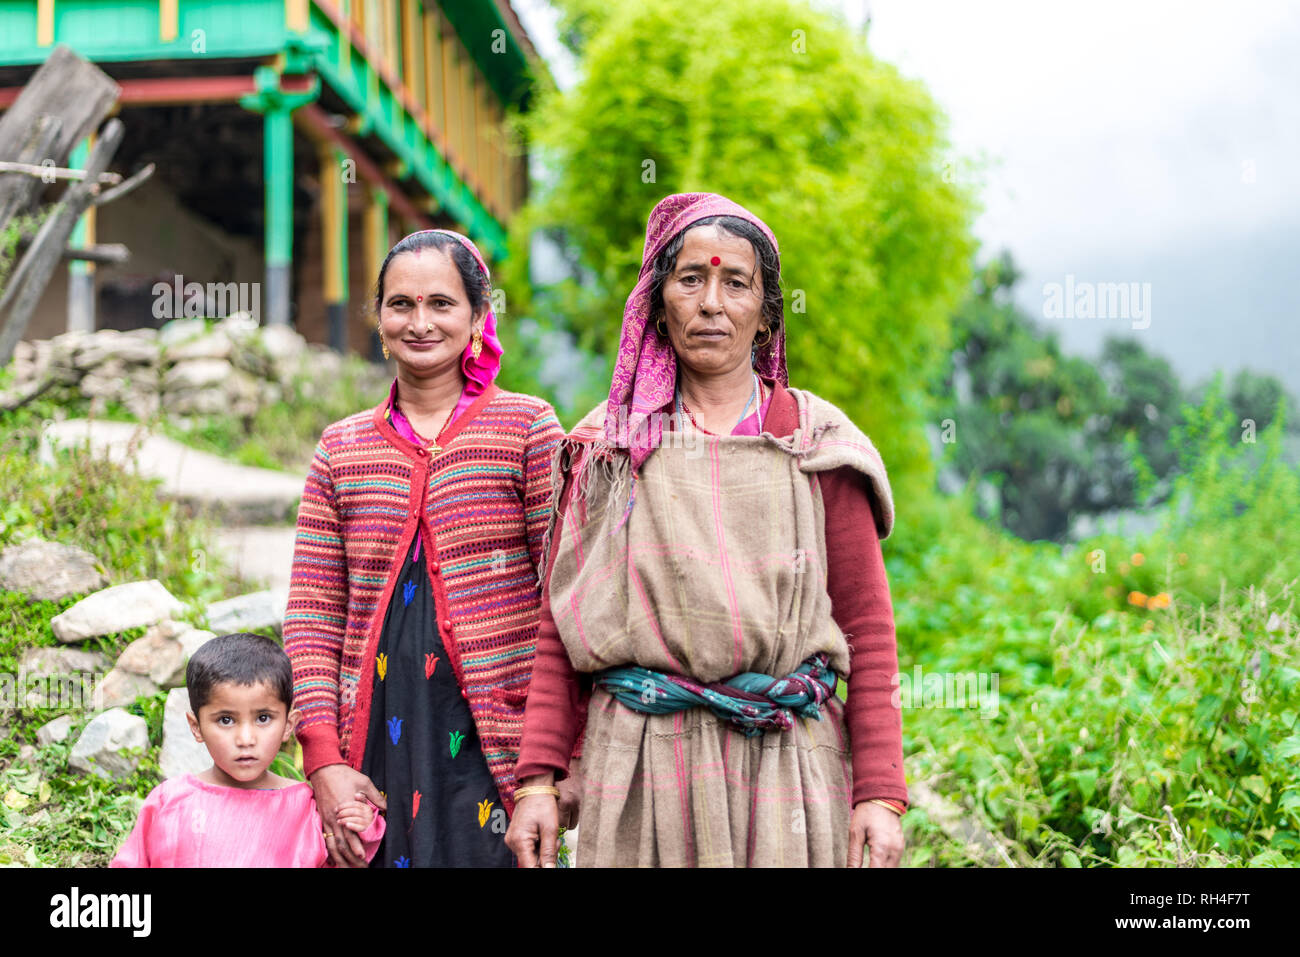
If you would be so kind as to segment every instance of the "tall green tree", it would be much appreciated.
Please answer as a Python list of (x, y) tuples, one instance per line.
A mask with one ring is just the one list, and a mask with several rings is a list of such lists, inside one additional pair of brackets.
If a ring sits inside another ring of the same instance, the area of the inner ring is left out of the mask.
[[(841, 19), (794, 0), (665, 0), (652, 4), (561, 0), (565, 37), (581, 57), (581, 80), (571, 91), (543, 94), (529, 118), (529, 136), (548, 173), (514, 227), (515, 253), (504, 275), (517, 309), (564, 326), (585, 346), (611, 356), (618, 340), (623, 305), (638, 276), (647, 214), (664, 195), (685, 191), (721, 192), (768, 222), (781, 246), (791, 381), (840, 405), (877, 442), (896, 482), (929, 482), (933, 471), (924, 429), (926, 379), (947, 357), (950, 315), (966, 289), (974, 244), (969, 231), (975, 207), (969, 191), (949, 166), (943, 114), (923, 87), (871, 55), (864, 37)], [(536, 229), (558, 240), (580, 275), (579, 281), (530, 295), (526, 271), (528, 241)]]

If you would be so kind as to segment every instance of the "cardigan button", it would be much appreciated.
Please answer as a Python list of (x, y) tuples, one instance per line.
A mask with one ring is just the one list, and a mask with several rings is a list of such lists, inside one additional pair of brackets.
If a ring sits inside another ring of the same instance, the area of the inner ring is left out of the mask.
[(435, 562), (430, 563), (428, 567), (430, 572), (436, 574), (439, 570), (439, 565)]
[(442, 623), (442, 625), (444, 632), (449, 634), (452, 630), (452, 621), (449, 619), (445, 619)]
[(417, 448), (417, 455), (423, 458), (427, 457), (428, 453), (426, 449), (422, 448)]

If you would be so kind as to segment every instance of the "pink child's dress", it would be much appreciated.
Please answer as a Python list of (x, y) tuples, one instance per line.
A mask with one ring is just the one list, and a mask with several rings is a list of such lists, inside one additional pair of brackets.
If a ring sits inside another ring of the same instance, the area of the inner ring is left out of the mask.
[[(161, 782), (147, 797), (129, 838), (111, 862), (109, 867), (248, 867), (311, 868), (327, 866), (329, 858), (323, 835), (323, 822), (315, 804), (312, 787), (304, 781), (279, 789), (243, 789), (210, 784), (188, 774)], [(370, 826), (360, 834), (367, 862), (375, 856), (384, 832), (385, 819), (376, 812)]]

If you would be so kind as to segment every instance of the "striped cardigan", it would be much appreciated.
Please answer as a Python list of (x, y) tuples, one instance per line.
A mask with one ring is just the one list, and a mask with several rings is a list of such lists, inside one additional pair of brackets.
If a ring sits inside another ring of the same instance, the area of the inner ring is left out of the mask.
[(508, 813), (513, 813), (514, 775), (538, 629), (540, 592), (537, 574), (550, 506), (552, 452), (564, 435), (552, 407), (540, 398), (500, 391), (494, 384), (475, 400), (442, 436), (443, 451), (436, 456), (401, 437), (384, 415), (389, 400), (326, 427), (309, 470), (299, 508), (289, 599), (283, 627), (284, 647), (292, 662), (295, 706), (303, 712), (297, 733), (307, 774), (329, 764), (346, 763), (359, 771), (365, 748), (377, 645), (395, 582), (421, 522), (440, 632), (454, 672), (472, 713), (485, 756)]

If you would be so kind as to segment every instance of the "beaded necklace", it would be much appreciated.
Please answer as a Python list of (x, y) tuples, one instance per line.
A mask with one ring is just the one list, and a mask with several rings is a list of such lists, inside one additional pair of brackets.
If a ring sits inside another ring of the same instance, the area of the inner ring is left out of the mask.
[[(675, 390), (675, 409), (679, 415), (684, 412), (691, 423), (698, 431), (708, 435), (717, 435), (699, 425), (690, 409), (686, 406), (681, 394), (680, 387)], [(751, 407), (760, 393), (760, 382), (758, 376), (753, 374), (754, 388), (733, 430), (746, 420)]]

